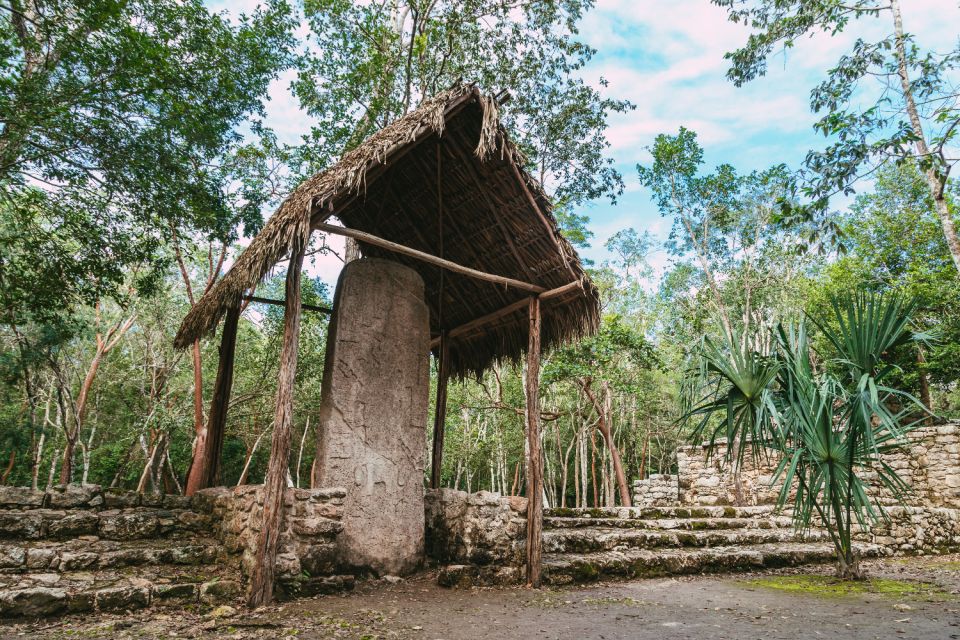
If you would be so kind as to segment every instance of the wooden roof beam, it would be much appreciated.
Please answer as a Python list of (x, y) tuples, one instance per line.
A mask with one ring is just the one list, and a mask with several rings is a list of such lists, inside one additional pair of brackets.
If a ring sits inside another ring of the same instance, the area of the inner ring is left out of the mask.
[(371, 234), (348, 228), (336, 226), (325, 223), (317, 223), (312, 226), (315, 230), (353, 238), (359, 241), (390, 251), (418, 259), (427, 263), (442, 267), (449, 271), (477, 279), (538, 294), (543, 293), (545, 288), (537, 285), (510, 278), (473, 269), (403, 245), (387, 240)]
[[(500, 309), (465, 323), (447, 332), (447, 339), (451, 340), (469, 333), (501, 318), (516, 312), (529, 306), (529, 298), (524, 298)], [(546, 301), (563, 296), (573, 291), (579, 291), (582, 285), (578, 280), (554, 289), (542, 292), (537, 297), (542, 301)], [(439, 337), (431, 340), (430, 349), (436, 348), (440, 342)]]

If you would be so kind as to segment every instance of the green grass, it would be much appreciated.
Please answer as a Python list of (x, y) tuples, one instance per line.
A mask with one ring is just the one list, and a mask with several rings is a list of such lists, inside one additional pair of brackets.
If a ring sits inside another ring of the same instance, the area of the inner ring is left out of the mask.
[(917, 581), (880, 578), (873, 578), (861, 581), (844, 581), (830, 576), (803, 574), (799, 575), (771, 576), (747, 580), (742, 583), (750, 586), (771, 589), (791, 593), (809, 594), (824, 597), (844, 597), (870, 594), (895, 599), (930, 600), (928, 599), (942, 600), (949, 597), (949, 593), (936, 585)]

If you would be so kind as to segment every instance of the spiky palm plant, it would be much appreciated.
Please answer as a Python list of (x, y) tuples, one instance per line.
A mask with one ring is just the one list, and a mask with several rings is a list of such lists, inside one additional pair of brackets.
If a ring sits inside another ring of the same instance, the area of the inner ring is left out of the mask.
[(693, 439), (706, 439), (711, 450), (721, 435), (727, 438), (729, 462), (735, 466), (748, 454), (756, 458), (772, 451), (781, 457), (773, 482), (782, 482), (777, 507), (784, 508), (794, 488), (793, 515), (797, 528), (808, 529), (815, 520), (826, 529), (837, 551), (838, 575), (844, 578), (860, 578), (859, 560), (852, 541), (854, 523), (863, 526), (884, 516), (881, 505), (869, 496), (863, 472), (874, 473), (897, 501), (909, 488), (880, 455), (903, 446), (906, 433), (917, 426), (929, 412), (909, 393), (884, 384), (896, 367), (888, 362), (888, 354), (899, 345), (930, 337), (910, 331), (909, 322), (916, 303), (891, 296), (860, 294), (831, 302), (836, 327), (813, 318), (813, 322), (837, 353), (815, 368), (805, 324), (781, 325), (775, 329), (770, 353), (758, 353), (733, 336), (719, 346), (706, 340), (697, 358), (698, 363), (684, 388), (688, 404), (683, 420), (693, 424)]

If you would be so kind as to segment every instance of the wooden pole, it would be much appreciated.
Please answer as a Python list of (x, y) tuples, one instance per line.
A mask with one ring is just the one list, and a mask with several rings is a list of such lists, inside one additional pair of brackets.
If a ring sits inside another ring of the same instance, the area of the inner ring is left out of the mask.
[(222, 332), (217, 375), (214, 386), (214, 392), (211, 401), (205, 440), (203, 444), (202, 456), (192, 468), (187, 482), (186, 495), (193, 495), (197, 490), (214, 486), (219, 483), (219, 469), (233, 379), (236, 343), (240, 313), (240, 305), (227, 309)]
[[(447, 332), (447, 337), (451, 339), (467, 334), (485, 325), (529, 306), (529, 299), (522, 299), (505, 307), (470, 321), (452, 329)], [(581, 282), (576, 281), (542, 293), (538, 296), (541, 301), (548, 300), (565, 295), (573, 291), (581, 289)], [(440, 345), (440, 338), (432, 339), (430, 346), (431, 350)]]
[(440, 339), (440, 345), (438, 369), (438, 377), (433, 438), (431, 481), (431, 488), (436, 489), (440, 487), (441, 481), (442, 457), (443, 453), (447, 399), (447, 388), (449, 373), (448, 361), (449, 357), (449, 340), (444, 331)]
[(541, 582), (543, 495), (543, 473), (540, 446), (539, 372), (540, 364), (540, 335), (541, 331), (540, 302), (537, 297), (530, 297), (529, 302), (529, 338), (527, 354), (526, 408), (528, 451), (526, 495), (528, 500), (527, 513), (526, 576), (528, 585), (539, 589)]
[(262, 520), (257, 545), (255, 562), (252, 570), (248, 606), (254, 608), (271, 603), (273, 592), (275, 563), (283, 512), (284, 497), (289, 469), (294, 384), (297, 362), (301, 308), (300, 293), (301, 271), (308, 238), (301, 238), (298, 245), (294, 246), (286, 278), (284, 326), (271, 452), (263, 490)]
[(511, 278), (488, 273), (460, 265), (451, 261), (384, 239), (374, 235), (348, 228), (336, 226), (325, 223), (317, 223), (312, 226), (318, 230), (355, 239), (390, 251), (415, 258), (434, 265), (442, 267), (449, 271), (475, 278), (534, 293), (540, 293), (546, 290), (543, 287)]
[[(243, 295), (242, 299), (252, 302), (280, 306), (284, 306), (286, 305), (285, 301), (266, 298), (250, 295)], [(305, 311), (313, 311), (328, 314), (332, 314), (332, 308), (301, 303), (301, 309)]]

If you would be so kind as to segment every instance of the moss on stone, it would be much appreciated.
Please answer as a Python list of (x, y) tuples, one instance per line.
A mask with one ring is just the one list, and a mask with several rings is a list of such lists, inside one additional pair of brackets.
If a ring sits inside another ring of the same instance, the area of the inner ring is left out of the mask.
[(936, 585), (919, 581), (882, 578), (873, 578), (861, 581), (843, 580), (829, 576), (805, 574), (799, 575), (770, 576), (744, 581), (749, 586), (773, 589), (786, 592), (807, 594), (830, 598), (838, 598), (869, 594), (896, 599), (944, 599), (950, 594)]
[(582, 582), (592, 581), (598, 579), (600, 575), (599, 569), (591, 563), (587, 562), (577, 562), (572, 568), (572, 575), (575, 581)]

